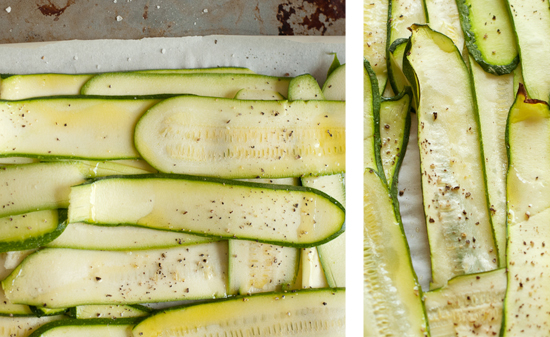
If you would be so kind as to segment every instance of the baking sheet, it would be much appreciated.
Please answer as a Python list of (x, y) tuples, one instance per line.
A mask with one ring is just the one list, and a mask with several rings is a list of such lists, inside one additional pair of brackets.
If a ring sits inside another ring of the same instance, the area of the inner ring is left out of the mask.
[(295, 76), (305, 73), (310, 73), (322, 84), (325, 80), (327, 71), (333, 59), (332, 53), (336, 53), (341, 62), (345, 62), (345, 37), (290, 37), (268, 36), (211, 36), (171, 38), (150, 38), (138, 40), (93, 40), (87, 41), (79, 40), (52, 42), (12, 44), (0, 45), (0, 73), (20, 74), (53, 72), (68, 73), (89, 73), (151, 69), (194, 68), (226, 66), (247, 67), (258, 73), (275, 76)]

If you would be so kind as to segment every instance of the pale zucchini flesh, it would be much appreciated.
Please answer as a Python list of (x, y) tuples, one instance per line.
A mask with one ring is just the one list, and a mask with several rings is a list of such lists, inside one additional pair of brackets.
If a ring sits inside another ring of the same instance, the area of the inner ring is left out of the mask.
[(399, 93), (403, 91), (406, 86), (410, 86), (408, 81), (403, 72), (403, 59), (404, 51), (407, 45), (408, 39), (398, 39), (389, 47), (388, 54), (389, 59), (388, 66), (388, 72), (390, 81), (393, 91)]
[[(305, 74), (296, 77), (291, 80), (289, 84), (288, 95), (288, 100), (292, 101), (297, 100), (324, 100), (325, 98), (321, 89), (317, 81), (314, 77), (309, 74)], [(345, 89), (345, 83), (340, 83), (340, 85), (344, 85)], [(327, 82), (329, 81), (327, 78)]]
[(190, 299), (218, 298), (227, 296), (227, 242), (215, 242), (184, 247), (159, 250), (133, 251), (120, 252), (112, 251), (91, 251), (56, 248), (48, 248), (38, 251), (24, 260), (2, 283), (7, 298), (13, 303), (25, 304), (48, 308), (61, 308), (89, 304), (125, 304), (161, 302)]
[(163, 231), (144, 228), (125, 226), (110, 227), (81, 223), (71, 223), (66, 226), (62, 234), (52, 241), (43, 246), (53, 248), (66, 248), (96, 250), (141, 250), (184, 246), (214, 241), (218, 239), (168, 231)]
[[(334, 69), (327, 78), (323, 85), (322, 92), (322, 96), (327, 100), (338, 100), (345, 101), (345, 73), (346, 66), (343, 64)], [(304, 100), (313, 99), (303, 95), (300, 99)], [(313, 95), (318, 96), (318, 94), (316, 93)]]
[(69, 222), (83, 222), (107, 225), (118, 225), (122, 224), (169, 230), (214, 237), (252, 240), (260, 242), (301, 247), (309, 247), (329, 241), (342, 233), (345, 213), (342, 205), (322, 192), (307, 187), (261, 184), (192, 176), (152, 174), (151, 175), (120, 176), (113, 179), (98, 179), (72, 188), (70, 199)]
[(280, 291), (290, 286), (295, 281), (298, 269), (299, 261), (299, 249), (291, 247), (285, 247), (248, 241), (238, 240), (229, 240), (229, 293), (243, 295), (261, 292)]
[(480, 126), (481, 138), (484, 150), (487, 181), (487, 190), (489, 197), (491, 215), (499, 256), (499, 267), (504, 267), (506, 263), (505, 253), (506, 241), (506, 171), (508, 166), (505, 139), (507, 116), (515, 98), (514, 81), (514, 74), (501, 75), (499, 76), (490, 74), (484, 71), (481, 66), (470, 57), (470, 71), (474, 87)]
[(117, 319), (122, 318), (140, 317), (147, 316), (151, 313), (151, 309), (142, 305), (86, 305), (82, 306), (78, 306), (71, 309), (71, 316), (78, 319), (86, 319), (109, 318)]
[(88, 178), (117, 174), (132, 174), (147, 173), (147, 171), (118, 164), (93, 162), (67, 162), (50, 162), (8, 166), (10, 167), (0, 167), (0, 187), (0, 217), (15, 215), (41, 210), (48, 210), (68, 207), (70, 187), (83, 182)]
[[(432, 288), (439, 288), (454, 276), (491, 270), (498, 266), (498, 256), (489, 211), (484, 169), (483, 150), (481, 146), (478, 120), (476, 114), (469, 74), (460, 52), (448, 37), (425, 26), (412, 26), (413, 33), (406, 50), (405, 73), (416, 90), (419, 101), (417, 112), (418, 120), (418, 137), (421, 164), (423, 201), (432, 261)], [(451, 76), (454, 80), (449, 82)]]
[(422, 301), (422, 290), (417, 281), (410, 257), (408, 245), (400, 221), (396, 216), (392, 197), (389, 190), (377, 173), (371, 169), (366, 169), (364, 176), (364, 246), (363, 250), (364, 276), (364, 326), (365, 336), (383, 336), (387, 335), (406, 336), (429, 336), (428, 325)]
[(29, 335), (40, 327), (50, 322), (58, 320), (65, 318), (65, 316), (60, 315), (58, 316), (36, 317), (0, 317), (0, 336), (19, 337), (28, 337)]
[(332, 101), (253, 101), (185, 96), (165, 100), (151, 108), (139, 121), (135, 130), (135, 145), (142, 157), (161, 172), (215, 176), (227, 178), (276, 178), (339, 173), (345, 171), (345, 103)]
[(133, 336), (165, 336), (169, 335), (194, 337), (205, 336), (261, 336), (276, 335), (280, 336), (293, 335), (304, 337), (329, 337), (345, 336), (345, 317), (344, 313), (345, 289), (318, 289), (303, 291), (261, 294), (190, 306), (165, 310), (146, 318), (133, 329)]
[(389, 0), (363, 1), (363, 56), (370, 64), (377, 79), (379, 94), (381, 95), (385, 90), (388, 78), (386, 63), (387, 37), (387, 27), (389, 7)]
[(275, 91), (271, 90), (260, 90), (246, 89), (242, 89), (238, 91), (234, 98), (242, 100), (284, 100), (284, 97), (279, 93)]
[(430, 326), (431, 337), (456, 336), (495, 336), (499, 335), (502, 321), (503, 303), (507, 285), (505, 268), (492, 271), (476, 274), (458, 276), (450, 280), (444, 287), (424, 293), (424, 299)]
[(305, 248), (301, 249), (300, 253), (301, 255), (300, 260), (302, 271), (302, 289), (313, 288), (324, 288), (328, 287), (328, 285), (320, 259), (318, 252), (317, 247), (313, 247), (309, 248)]
[(529, 336), (543, 336), (549, 333), (548, 320), (550, 288), (548, 287), (547, 276), (550, 272), (548, 250), (547, 246), (550, 241), (550, 230), (548, 223), (550, 212), (550, 190), (547, 185), (550, 180), (550, 109), (547, 102), (529, 99), (524, 88), (520, 86), (515, 102), (510, 111), (508, 118), (506, 139), (508, 148), (507, 200), (508, 218), (507, 255), (508, 285), (504, 307), (504, 322), (502, 330), (502, 336), (516, 336), (522, 334)]
[(449, 37), (460, 51), (463, 51), (465, 40), (461, 26), (457, 3), (453, 0), (423, 0), (426, 12), (427, 20), (430, 28), (443, 34)]
[(14, 75), (1, 79), (0, 84), (0, 99), (5, 100), (19, 100), (34, 97), (68, 95), (78, 95), (84, 83), (94, 76), (93, 74), (27, 74), (25, 75)]
[(210, 73), (188, 74), (164, 74), (142, 73), (105, 73), (93, 77), (82, 86), (81, 95), (101, 95), (110, 96), (172, 94), (188, 94), (218, 97), (233, 98), (240, 89), (271, 90), (278, 92), (283, 96), (287, 96), (290, 78), (276, 77), (251, 74), (220, 74)]
[(0, 317), (3, 316), (15, 317), (22, 316), (37, 316), (33, 312), (30, 307), (26, 305), (16, 304), (11, 303), (6, 297), (2, 286), (0, 286)]
[(21, 101), (0, 101), (0, 156), (12, 157), (16, 156), (46, 158), (64, 158), (98, 160), (111, 159), (138, 159), (139, 155), (134, 146), (133, 133), (135, 125), (140, 117), (146, 110), (159, 101), (158, 99), (120, 99), (98, 98), (41, 98)]

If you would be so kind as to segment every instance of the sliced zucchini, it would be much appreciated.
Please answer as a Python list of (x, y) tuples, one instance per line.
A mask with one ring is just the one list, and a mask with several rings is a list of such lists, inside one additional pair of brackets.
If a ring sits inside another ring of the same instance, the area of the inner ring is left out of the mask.
[(132, 329), (135, 324), (139, 322), (140, 318), (120, 318), (116, 319), (106, 318), (98, 318), (94, 319), (68, 319), (51, 322), (42, 326), (31, 334), (29, 337), (62, 337), (66, 336), (83, 337), (102, 337), (106, 336), (113, 337), (132, 337)]
[[(380, 155), (381, 142), (380, 137), (380, 115), (381, 97), (378, 92), (378, 85), (375, 74), (372, 70), (368, 61), (364, 61), (364, 114), (363, 118), (364, 122), (364, 140), (363, 144), (364, 150), (364, 165), (375, 170), (380, 173), (384, 173)], [(384, 181), (386, 177), (382, 174)]]
[(550, 5), (548, 0), (536, 1), (529, 1), (507, 0), (509, 12), (512, 19), (517, 40), (525, 86), (530, 98), (548, 101), (550, 100), (550, 59), (548, 56), (550, 52), (550, 29)]
[(20, 157), (0, 157), (0, 165), (4, 165), (21, 164), (27, 164), (39, 162), (39, 160), (34, 158)]
[(508, 284), (504, 306), (504, 322), (502, 330), (502, 336), (516, 336), (522, 334), (529, 336), (548, 335), (547, 318), (550, 308), (550, 302), (546, 300), (550, 295), (550, 290), (547, 285), (547, 276), (549, 272), (549, 256), (546, 241), (550, 242), (550, 228), (547, 223), (550, 212), (550, 190), (547, 185), (550, 180), (550, 108), (546, 102), (528, 98), (524, 87), (520, 85), (516, 99), (510, 111), (508, 118), (506, 138), (508, 149), (507, 200), (508, 213), (507, 254)]
[(61, 315), (56, 316), (38, 317), (4, 317), (0, 316), (0, 336), (13, 337), (27, 337), (40, 327), (50, 322), (60, 320), (67, 317)]
[(465, 40), (462, 29), (456, 0), (423, 0), (426, 12), (426, 17), (429, 24), (430, 28), (443, 34), (449, 37), (460, 51), (463, 51)]
[(373, 72), (376, 76), (379, 90), (378, 94), (382, 95), (385, 89), (388, 80), (386, 59), (387, 41), (387, 28), (389, 8), (389, 0), (373, 0), (363, 2), (363, 9), (364, 13), (363, 20), (363, 44), (364, 42), (363, 54), (364, 58), (369, 62)]
[(5, 100), (18, 100), (36, 97), (67, 95), (78, 95), (84, 83), (94, 76), (93, 74), (50, 74), (37, 74), (15, 75), (10, 76), (1, 80), (0, 89), (0, 99)]
[(146, 171), (122, 165), (106, 162), (50, 162), (0, 167), (0, 205), (0, 217), (15, 215), (41, 210), (48, 210), (68, 207), (70, 186), (82, 183), (86, 178), (97, 177), (115, 174), (132, 174), (147, 173)]
[(215, 241), (217, 239), (210, 237), (205, 237), (167, 231), (162, 231), (145, 228), (141, 228), (125, 226), (111, 227), (93, 225), (81, 223), (72, 223), (67, 226), (62, 234), (54, 240), (44, 245), (47, 247), (56, 248), (66, 248), (96, 250), (139, 250), (165, 248), (175, 247)]
[(134, 73), (106, 73), (95, 76), (82, 86), (81, 95), (103, 95), (110, 96), (169, 94), (188, 94), (217, 97), (233, 98), (240, 89), (267, 90), (273, 90), (287, 97), (288, 85), (291, 78), (266, 76), (253, 74), (229, 74), (207, 73), (183, 74), (170, 74)]
[[(387, 40), (387, 48), (386, 55), (387, 69), (389, 81), (394, 93), (400, 93), (406, 85), (406, 79), (402, 72), (402, 54), (407, 40), (410, 36), (409, 28), (413, 23), (420, 24), (426, 23), (425, 10), (423, 0), (389, 0), (388, 26), (387, 31), (388, 35)], [(401, 44), (400, 52), (396, 52), (396, 47)]]
[(231, 299), (164, 310), (157, 313), (137, 324), (133, 331), (133, 336), (163, 336), (175, 333), (191, 337), (198, 336), (232, 336), (294, 335), (303, 337), (332, 336), (345, 336), (345, 289), (325, 289), (305, 290), (293, 292), (260, 294), (244, 297), (238, 297)]
[(143, 158), (161, 172), (203, 175), (230, 178), (274, 178), (339, 173), (345, 171), (345, 103), (332, 101), (249, 101), (203, 97), (184, 96), (165, 100), (147, 111), (138, 122), (135, 131), (135, 145)]
[(48, 243), (56, 238), (63, 233), (67, 224), (67, 209), (61, 210), (47, 210), (0, 218), (0, 252), (17, 251), (38, 248)]
[[(345, 232), (340, 236), (324, 244), (315, 247), (317, 251), (311, 254), (317, 255), (322, 267), (322, 274), (320, 271), (317, 275), (323, 274), (323, 278), (320, 276), (316, 277), (322, 281), (314, 283), (321, 285), (324, 277), (329, 287), (345, 287)], [(343, 173), (339, 175), (333, 175), (314, 177), (305, 177), (301, 179), (303, 186), (314, 188), (323, 191), (337, 200), (343, 205), (345, 205), (345, 178)], [(317, 264), (317, 260), (313, 260), (313, 268)]]
[(374, 170), (367, 168), (364, 175), (364, 300), (364, 326), (365, 336), (393, 335), (398, 336), (429, 336), (427, 319), (422, 300), (422, 289), (418, 283), (412, 264), (408, 246), (402, 225), (395, 212), (392, 196), (382, 179)]
[(223, 238), (242, 239), (287, 246), (308, 247), (330, 241), (344, 231), (343, 225), (345, 212), (342, 205), (324, 193), (307, 187), (261, 184), (193, 176), (153, 174), (149, 175), (123, 176), (92, 180), (87, 183), (73, 187), (70, 197), (69, 222), (83, 222), (110, 225), (125, 224), (174, 231), (183, 231), (193, 234)]
[(229, 240), (229, 293), (243, 295), (261, 292), (280, 291), (294, 283), (297, 274), (299, 263), (299, 253), (298, 249), (291, 247), (285, 247), (240, 240)]
[(496, 76), (484, 71), (481, 66), (470, 57), (470, 71), (474, 87), (478, 114), (480, 122), (481, 139), (484, 151), (487, 181), (487, 190), (489, 198), (491, 215), (494, 233), (499, 254), (499, 267), (504, 267), (506, 263), (505, 253), (506, 241), (506, 172), (508, 164), (505, 141), (506, 123), (509, 110), (513, 103), (515, 97), (514, 84), (514, 74)]
[(324, 100), (325, 98), (321, 89), (317, 81), (314, 77), (309, 74), (305, 74), (296, 77), (291, 80), (289, 84), (288, 95), (288, 100), (292, 101), (297, 100)]
[(492, 1), (460, 0), (456, 0), (461, 26), (464, 34), (466, 46), (470, 54), (481, 67), (487, 72), (494, 75), (502, 75), (511, 73), (517, 66), (519, 62), (519, 57), (516, 45), (513, 26), (507, 10), (507, 6), (504, 0)]
[(236, 179), (239, 181), (247, 182), (260, 183), (267, 184), (284, 185), (288, 185), (299, 186), (300, 184), (300, 178), (290, 178), (268, 179), (258, 178), (255, 178), (251, 179)]
[[(322, 94), (324, 97), (324, 99), (331, 100), (338, 100), (345, 101), (345, 68), (346, 70), (345, 64), (339, 66), (330, 73), (327, 78), (323, 86), (322, 90)], [(311, 97), (303, 96), (303, 92), (301, 99), (305, 100), (312, 99)], [(314, 93), (315, 97), (317, 97), (318, 93)]]
[(30, 310), (38, 317), (50, 316), (61, 315), (65, 314), (68, 310), (68, 308), (46, 308), (42, 307), (30, 306)]
[(133, 98), (129, 99), (91, 98), (42, 98), (19, 101), (0, 101), (0, 124), (2, 128), (0, 132), (0, 156), (10, 157), (17, 156), (45, 158), (64, 158), (97, 160), (114, 159), (138, 159), (139, 155), (134, 146), (133, 133), (136, 122), (146, 110), (159, 101), (159, 99), (151, 99)]
[(505, 268), (492, 271), (476, 274), (458, 276), (450, 280), (444, 287), (424, 293), (425, 304), (429, 320), (431, 337), (456, 336), (495, 336), (499, 335), (502, 319), (503, 303), (507, 285)]
[(4, 261), (4, 268), (10, 271), (10, 274), (13, 269), (14, 269), (29, 255), (36, 251), (36, 249), (29, 249), (31, 250), (17, 251), (12, 251), (5, 253), (6, 257)]
[(384, 173), (392, 194), (397, 195), (397, 190), (398, 174), (408, 143), (411, 121), (411, 117), (410, 110), (412, 98), (412, 92), (409, 86), (406, 91), (402, 91), (399, 95), (392, 98), (383, 98), (381, 103), (380, 114), (380, 132), (381, 144), (380, 155), (382, 164), (384, 169)]
[(271, 90), (260, 90), (246, 89), (242, 89), (237, 92), (234, 98), (242, 100), (284, 100), (284, 97), (279, 93), (275, 91)]
[[(6, 297), (3, 289), (0, 285), (0, 317), (3, 316), (15, 317), (24, 316), (36, 316), (29, 306), (25, 305), (11, 303)], [(5, 335), (0, 335), (1, 337)]]
[(226, 296), (227, 271), (227, 242), (214, 242), (164, 250), (128, 251), (123, 252), (107, 251), (93, 251), (53, 248), (42, 249), (27, 257), (2, 283), (7, 298), (13, 303), (25, 304), (48, 308), (61, 308), (89, 304), (126, 304), (173, 301), (187, 299), (218, 298)]
[(417, 112), (419, 129), (418, 136), (421, 164), (423, 201), (432, 261), (432, 288), (439, 288), (454, 276), (492, 270), (498, 266), (498, 254), (493, 232), (486, 187), (483, 151), (480, 140), (479, 121), (475, 111), (474, 99), (468, 70), (460, 52), (448, 37), (425, 26), (412, 25), (412, 38), (407, 47), (404, 65), (406, 75), (415, 88), (416, 96), (419, 101)]
[(135, 305), (87, 305), (71, 308), (69, 312), (72, 317), (79, 319), (87, 319), (110, 318), (115, 319), (148, 316), (153, 310), (142, 305), (133, 304)]
[(306, 289), (309, 288), (324, 288), (328, 287), (328, 285), (322, 266), (318, 252), (317, 247), (312, 247), (310, 248), (305, 248), (301, 249), (301, 255), (300, 260), (302, 271), (302, 288)]

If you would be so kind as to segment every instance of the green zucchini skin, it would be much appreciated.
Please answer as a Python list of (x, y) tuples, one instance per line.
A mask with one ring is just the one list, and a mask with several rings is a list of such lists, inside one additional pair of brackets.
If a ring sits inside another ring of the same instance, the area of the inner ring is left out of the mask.
[[(159, 311), (137, 324), (133, 330), (134, 336), (163, 336), (172, 332), (177, 332), (189, 337), (210, 335), (217, 336), (228, 336), (232, 333), (236, 336), (268, 335), (273, 334), (284, 336), (293, 334), (305, 337), (316, 336), (345, 336), (344, 298), (345, 294), (345, 288), (323, 288), (284, 292), (265, 293), (246, 296), (240, 296), (199, 304), (179, 306)], [(220, 314), (211, 317), (213, 311)], [(227, 319), (234, 323), (226, 325)]]
[(47, 308), (42, 308), (35, 306), (30, 305), (32, 306), (29, 306), (30, 310), (38, 317), (53, 316), (66, 314), (65, 313), (70, 309), (66, 308), (57, 308), (53, 309)]
[[(483, 69), (487, 72), (494, 75), (503, 75), (511, 73), (519, 64), (519, 55), (516, 49), (516, 43), (515, 38), (512, 32), (512, 28), (509, 16), (507, 14), (505, 0), (500, 0), (488, 1), (482, 2), (487, 6), (491, 6), (491, 8), (487, 8), (487, 12), (479, 13), (472, 13), (471, 0), (456, 0), (459, 15), (466, 46), (470, 54)], [(484, 44), (483, 40), (489, 38), (503, 40), (500, 45), (498, 50), (493, 50), (494, 53), (499, 55), (503, 53), (511, 54), (512, 58), (508, 63), (500, 64), (491, 59), (491, 55), (486, 55), (480, 48), (480, 44)], [(503, 37), (500, 29), (496, 32), (493, 26), (482, 26), (474, 27), (470, 17), (471, 15), (478, 16), (486, 15), (499, 10), (500, 14), (497, 18), (494, 14), (491, 23), (497, 20), (504, 20), (504, 23), (505, 33)], [(477, 37), (475, 30), (479, 31)]]
[(57, 328), (66, 327), (106, 326), (119, 326), (124, 325), (133, 326), (140, 322), (144, 317), (139, 317), (137, 318), (122, 318), (114, 319), (108, 318), (86, 319), (66, 319), (54, 321), (41, 326), (27, 337), (40, 337), (46, 335), (49, 331), (54, 330)]
[(392, 62), (393, 55), (395, 51), (399, 46), (407, 43), (409, 39), (403, 38), (398, 38), (390, 45), (388, 49), (387, 62), (387, 68), (390, 84), (394, 93), (401, 93), (405, 87), (409, 85), (407, 80), (404, 75), (402, 69), (397, 68), (399, 65)]
[[(284, 191), (288, 192), (307, 193), (316, 194), (320, 199), (325, 199), (330, 205), (334, 205), (334, 211), (340, 214), (341, 222), (337, 225), (338, 229), (328, 236), (313, 242), (297, 242), (270, 238), (273, 234), (266, 234), (266, 236), (261, 238), (255, 236), (251, 237), (233, 233), (210, 233), (204, 230), (199, 231), (191, 230), (185, 230), (186, 233), (202, 236), (212, 236), (220, 238), (253, 240), (264, 243), (302, 248), (312, 247), (332, 240), (337, 237), (345, 231), (344, 216), (345, 218), (345, 207), (333, 198), (321, 191), (311, 188), (299, 186), (263, 184), (217, 178), (185, 175), (177, 174), (160, 174), (152, 174), (102, 177), (90, 179), (84, 183), (75, 187), (90, 185), (96, 183), (109, 183), (109, 180), (116, 179), (123, 181), (141, 180), (154, 179), (162, 181), (166, 180), (174, 182), (178, 180), (211, 184), (220, 188), (219, 193), (223, 193), (224, 188), (242, 187), (251, 188), (257, 191), (264, 191), (269, 190), (275, 192), (280, 192)], [(85, 216), (81, 219), (77, 219), (72, 214), (72, 207), (76, 207), (74, 202), (69, 210), (69, 222), (80, 222), (105, 225), (121, 225), (154, 227), (154, 224), (134, 223), (115, 223), (104, 221), (95, 221)], [(167, 230), (171, 229), (161, 224), (157, 229)], [(175, 228), (171, 230), (181, 230)], [(177, 226), (174, 222), (173, 226)]]
[[(129, 304), (127, 305), (88, 305), (73, 307), (69, 308), (66, 314), (70, 317), (76, 319), (92, 319), (109, 318), (113, 319), (128, 318), (141, 317), (150, 315), (154, 310), (150, 308), (143, 305), (137, 304)], [(116, 316), (111, 313), (111, 308), (114, 307), (127, 311), (131, 314), (121, 314), (121, 316)], [(85, 313), (81, 312), (85, 310)]]
[[(374, 169), (378, 172), (384, 172), (380, 152), (381, 147), (380, 130), (380, 113), (382, 97), (379, 93), (378, 84), (376, 75), (372, 69), (368, 60), (364, 59), (365, 78), (364, 99), (367, 99), (364, 103), (365, 107), (364, 124), (365, 140), (364, 144), (365, 152), (364, 162), (365, 160), (365, 166)], [(385, 184), (387, 183), (384, 173), (381, 177)], [(368, 139), (372, 136), (372, 140)]]
[(42, 235), (30, 237), (19, 241), (0, 241), (0, 252), (17, 251), (30, 249), (37, 248), (43, 246), (52, 241), (62, 234), (65, 229), (67, 225), (67, 209), (60, 209), (57, 211), (58, 215), (58, 226), (53, 231), (46, 233)]

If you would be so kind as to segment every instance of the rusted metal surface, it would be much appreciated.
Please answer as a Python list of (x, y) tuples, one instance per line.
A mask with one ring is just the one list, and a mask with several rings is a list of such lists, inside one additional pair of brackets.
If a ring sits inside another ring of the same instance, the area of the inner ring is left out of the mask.
[(203, 1), (185, 0), (14, 0), (0, 0), (0, 43), (51, 41), (79, 39), (137, 39), (147, 37), (170, 37), (219, 34), (224, 35), (321, 35), (334, 36), (345, 35), (345, 0), (302, 0), (298, 1), (286, 0), (207, 0)]

